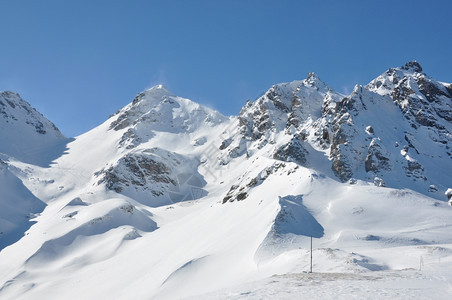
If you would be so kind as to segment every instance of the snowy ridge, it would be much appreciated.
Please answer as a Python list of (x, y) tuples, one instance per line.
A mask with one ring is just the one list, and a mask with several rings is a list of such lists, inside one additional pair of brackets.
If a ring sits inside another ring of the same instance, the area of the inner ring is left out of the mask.
[(0, 92), (0, 142), (0, 153), (14, 157), (20, 160), (37, 164), (44, 164), (49, 163), (50, 158), (48, 153), (54, 148), (67, 140), (61, 133), (55, 125), (48, 120), (33, 108), (17, 94), (12, 92), (7, 91), (5, 92)]
[[(367, 298), (407, 295), (448, 299), (451, 293), (452, 241), (452, 211), (447, 202), (451, 192), (451, 86), (428, 77), (417, 62), (410, 62), (401, 67), (390, 69), (365, 86), (356, 86), (350, 96), (337, 93), (311, 72), (306, 79), (273, 85), (262, 97), (245, 104), (238, 116), (228, 118), (213, 110), (173, 94), (160, 85), (138, 94), (133, 101), (96, 128), (72, 140), (66, 139), (37, 113), (15, 110), (6, 100), (29, 107), (13, 94), (2, 94), (5, 111), (11, 117), (0, 119), (11, 131), (22, 131), (39, 137), (48, 150), (30, 159), (10, 147), (0, 148), (0, 230), (13, 238), (0, 238), (0, 297), (8, 299), (67, 298), (97, 299), (104, 296), (112, 299), (253, 298), (335, 297), (339, 286), (345, 293)], [(314, 273), (309, 275), (309, 239), (314, 236)], [(12, 135), (1, 128), (0, 145), (7, 145)], [(32, 114), (35, 121), (27, 123)], [(47, 134), (38, 133), (43, 127)]]
[(357, 86), (349, 97), (345, 98), (339, 105), (335, 112), (335, 118), (330, 126), (335, 130), (331, 147), (334, 171), (341, 180), (346, 181), (353, 177), (369, 181), (373, 179), (384, 185), (400, 188), (410, 188), (424, 194), (429, 191), (434, 198), (441, 199), (451, 180), (448, 170), (452, 167), (451, 154), (449, 148), (452, 141), (452, 128), (445, 111), (449, 111), (452, 103), (452, 93), (448, 92), (444, 85), (426, 76), (417, 62), (410, 62), (403, 67), (389, 70), (364, 87)]

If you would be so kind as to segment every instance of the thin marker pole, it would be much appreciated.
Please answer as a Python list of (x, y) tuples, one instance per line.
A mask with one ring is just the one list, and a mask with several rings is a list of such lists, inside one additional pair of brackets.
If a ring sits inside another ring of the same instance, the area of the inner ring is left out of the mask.
[(310, 260), (310, 273), (312, 273), (312, 234), (311, 236), (311, 245)]

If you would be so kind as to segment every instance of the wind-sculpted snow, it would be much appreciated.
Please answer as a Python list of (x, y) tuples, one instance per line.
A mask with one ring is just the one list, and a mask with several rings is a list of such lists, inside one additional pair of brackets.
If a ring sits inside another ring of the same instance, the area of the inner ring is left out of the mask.
[(324, 234), (324, 229), (311, 214), (308, 210), (302, 203), (302, 196), (287, 196), (279, 198), (281, 209), (275, 220), (274, 229), (274, 235), (294, 234), (298, 235), (311, 236), (315, 238), (321, 238)]
[(4, 248), (17, 242), (35, 222), (33, 218), (40, 213), (46, 207), (45, 203), (35, 197), (10, 170), (8, 164), (4, 162), (0, 158), (0, 251)]
[[(157, 228), (157, 224), (150, 218), (140, 210), (128, 202), (120, 199), (107, 199), (99, 203), (87, 206), (80, 206), (75, 208), (70, 206), (64, 208), (59, 214), (63, 222), (71, 223), (65, 227), (72, 228), (59, 236), (47, 241), (26, 261), (26, 265), (32, 268), (46, 267), (51, 268), (74, 267), (74, 265), (82, 265), (91, 264), (99, 260), (106, 259), (112, 256), (125, 241), (137, 238), (141, 236), (139, 232), (151, 232)], [(104, 234), (107, 240), (103, 243), (92, 243), (98, 238)], [(73, 253), (78, 253), (75, 257)]]
[[(120, 299), (241, 298), (245, 297), (266, 298), (334, 298), (338, 289), (362, 298), (399, 297), (403, 295), (449, 299), (452, 259), (452, 211), (450, 207), (452, 191), (451, 85), (428, 77), (418, 62), (410, 62), (401, 67), (390, 69), (365, 86), (356, 86), (350, 96), (335, 92), (311, 72), (305, 80), (276, 84), (255, 101), (248, 101), (237, 116), (230, 117), (173, 94), (162, 86), (156, 86), (137, 95), (134, 100), (99, 126), (71, 141), (50, 136), (53, 131), (39, 118), (27, 125), (27, 111), (33, 111), (13, 94), (4, 94), (0, 108), (9, 115), (0, 119), (11, 130), (0, 132), (0, 171), (0, 226), (16, 236), (0, 252), (0, 299), (92, 299), (105, 298)], [(15, 129), (29, 137), (43, 136), (42, 144), (52, 150), (46, 154), (36, 152), (31, 161), (20, 151), (16, 152), (8, 143)], [(310, 268), (310, 236), (313, 240), (313, 273), (306, 273)], [(57, 148), (52, 141), (63, 141)]]

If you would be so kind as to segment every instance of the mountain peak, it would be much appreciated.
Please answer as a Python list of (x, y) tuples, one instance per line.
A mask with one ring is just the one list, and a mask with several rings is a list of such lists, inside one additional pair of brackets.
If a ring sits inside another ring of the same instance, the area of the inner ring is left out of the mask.
[(307, 77), (305, 81), (313, 85), (318, 85), (322, 86), (326, 85), (319, 77), (316, 73), (312, 72), (309, 72)]
[(401, 66), (401, 69), (405, 70), (410, 71), (421, 73), (423, 70), (420, 64), (415, 60), (414, 61), (410, 61), (408, 62), (403, 66)]
[(52, 156), (45, 153), (45, 150), (53, 145), (60, 144), (66, 140), (56, 126), (30, 105), (27, 101), (23, 100), (19, 94), (10, 91), (0, 92), (0, 153), (8, 155), (29, 163), (45, 165), (49, 162), (45, 156)]
[(312, 72), (308, 72), (307, 80), (320, 80), (320, 79), (316, 73)]
[[(188, 99), (177, 96), (172, 93), (163, 85), (159, 84), (138, 94), (130, 104), (124, 107), (115, 114), (114, 120), (110, 123), (110, 128), (117, 131), (131, 126), (135, 129), (139, 127), (146, 128), (145, 131), (155, 130), (159, 131), (176, 133), (184, 131), (191, 132), (198, 128), (203, 126), (202, 124), (206, 123), (213, 126), (226, 120), (226, 118), (218, 112), (202, 106)], [(130, 135), (130, 132), (125, 135)]]
[(145, 94), (154, 98), (161, 98), (165, 96), (174, 96), (174, 94), (170, 91), (162, 84), (159, 84), (154, 86), (149, 89), (145, 90), (144, 93)]
[(169, 91), (163, 84), (160, 84), (156, 85), (146, 90), (149, 91), (164, 91), (169, 92)]

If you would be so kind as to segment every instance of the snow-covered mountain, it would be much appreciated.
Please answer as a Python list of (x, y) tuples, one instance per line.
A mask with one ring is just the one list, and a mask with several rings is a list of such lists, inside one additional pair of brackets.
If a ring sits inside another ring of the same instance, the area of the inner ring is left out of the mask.
[(248, 102), (239, 115), (239, 130), (231, 138), (224, 141), (229, 159), (245, 153), (250, 157), (256, 153), (279, 160), (295, 162), (299, 165), (321, 171), (344, 182), (348, 181), (353, 184), (358, 180), (373, 182), (377, 185), (398, 188), (408, 188), (437, 199), (445, 199), (444, 194), (452, 181), (452, 152), (450, 148), (452, 144), (452, 126), (451, 122), (452, 100), (452, 85), (439, 82), (425, 75), (417, 62), (411, 62), (402, 67), (389, 70), (365, 86), (356, 86), (350, 96), (343, 96), (325, 85), (316, 75), (310, 73), (306, 80), (273, 86), (266, 94), (252, 103)]
[[(316, 295), (295, 282), (317, 281), (333, 294), (335, 285), (327, 284), (334, 276), (348, 282), (365, 279), (367, 292), (358, 295), (378, 297), (383, 290), (388, 295), (419, 295), (419, 286), (424, 286), (425, 295), (446, 299), (450, 291), (452, 256), (452, 209), (448, 206), (446, 193), (451, 194), (452, 168), (452, 86), (427, 76), (417, 62), (410, 62), (399, 68), (390, 69), (365, 86), (356, 86), (351, 95), (343, 95), (330, 88), (312, 72), (303, 80), (274, 85), (261, 97), (245, 104), (238, 116), (230, 117), (173, 94), (160, 85), (138, 94), (133, 101), (96, 128), (71, 140), (64, 138), (54, 126), (14, 93), (2, 93), (0, 105), (0, 231), (5, 232), (0, 238), (0, 296), (5, 299), (70, 298), (94, 299), (100, 297), (137, 299), (199, 297), (205, 294), (205, 298), (284, 297), (284, 290), (311, 297)], [(302, 274), (309, 269), (309, 236), (315, 237), (314, 267), (319, 276)], [(404, 283), (391, 294), (387, 289), (396, 277)], [(28, 151), (32, 146), (26, 142), (35, 142), (44, 151)], [(420, 258), (424, 269), (423, 280), (413, 268), (419, 268)], [(16, 140), (17, 133), (31, 137), (26, 140)], [(273, 274), (279, 274), (276, 281), (268, 282)], [(377, 276), (383, 285), (372, 283)], [(419, 284), (428, 279), (430, 286)]]
[(33, 108), (17, 94), (8, 91), (0, 93), (0, 250), (20, 239), (33, 223), (29, 219), (44, 209), (45, 203), (32, 194), (17, 176), (16, 173), (21, 173), (31, 175), (26, 168), (20, 169), (11, 165), (9, 161), (18, 161), (45, 166), (61, 154), (64, 148), (64, 144), (68, 141), (53, 124)]
[(341, 101), (330, 113), (335, 116), (326, 128), (331, 129), (331, 156), (335, 173), (343, 182), (354, 177), (366, 180), (373, 180), (378, 184), (399, 188), (410, 188), (424, 194), (429, 191), (433, 197), (440, 200), (451, 181), (452, 154), (450, 147), (452, 140), (452, 85), (438, 82), (424, 74), (420, 65), (416, 62), (409, 62), (403, 67), (389, 70), (365, 86), (356, 86), (352, 94)]
[(40, 165), (44, 165), (61, 154), (63, 145), (67, 140), (53, 123), (48, 120), (33, 108), (17, 94), (9, 91), (4, 92), (0, 92), (0, 154), (11, 156), (22, 161)]

